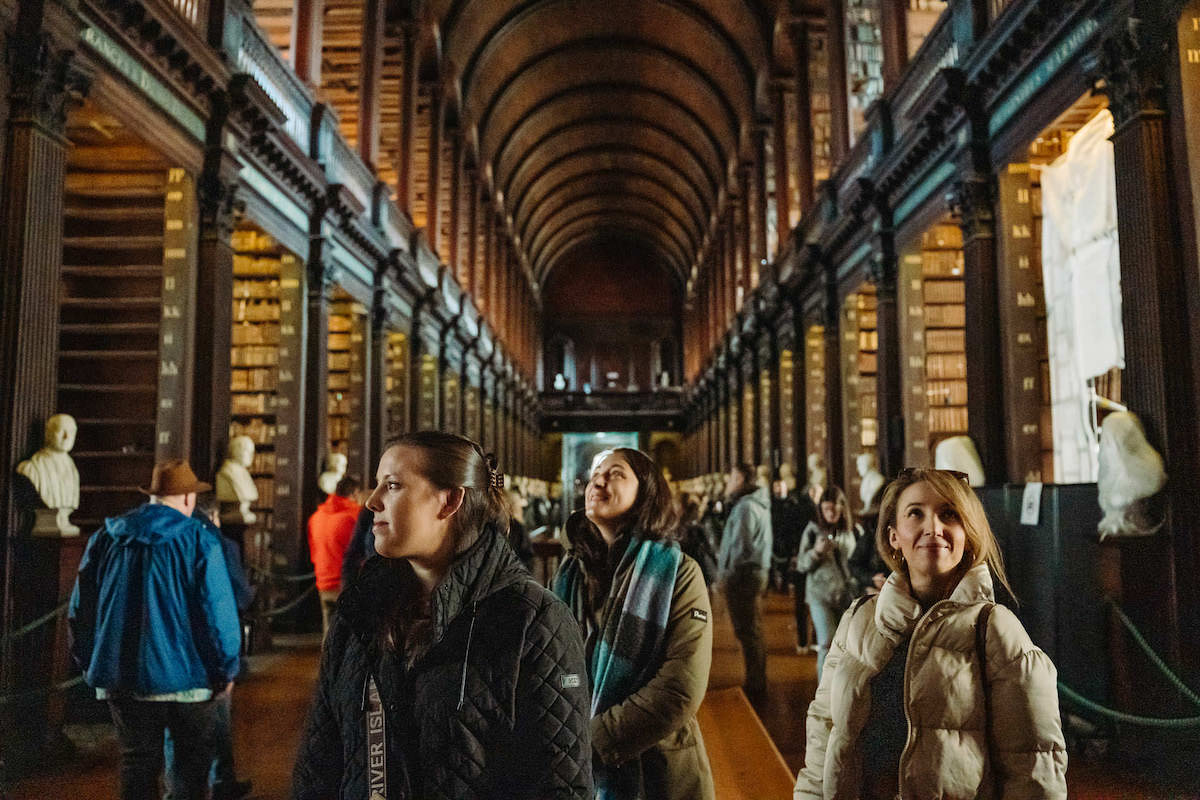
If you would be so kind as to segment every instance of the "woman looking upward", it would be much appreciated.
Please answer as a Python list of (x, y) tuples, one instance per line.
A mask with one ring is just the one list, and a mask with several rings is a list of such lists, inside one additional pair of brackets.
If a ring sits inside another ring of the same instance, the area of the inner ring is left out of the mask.
[(962, 473), (929, 469), (906, 469), (884, 491), (876, 538), (879, 553), (893, 570), (879, 594), (857, 602), (843, 617), (835, 635), (815, 699), (808, 709), (806, 763), (795, 785), (795, 798), (851, 797), (872, 800), (903, 798), (1066, 798), (1066, 755), (1060, 721), (1055, 669), (1049, 658), (1034, 645), (1014, 613), (994, 602), (993, 576), (1007, 587), (1001, 556), (980, 502)]
[(566, 601), (585, 636), (592, 688), (591, 731), (597, 798), (620, 800), (714, 797), (711, 769), (695, 715), (705, 694), (711, 661), (712, 632), (708, 593), (700, 567), (669, 538), (676, 522), (669, 488), (658, 466), (640, 450), (620, 448), (597, 455), (585, 492), (585, 511), (571, 516), (566, 529), (570, 550), (553, 582), (555, 592)]

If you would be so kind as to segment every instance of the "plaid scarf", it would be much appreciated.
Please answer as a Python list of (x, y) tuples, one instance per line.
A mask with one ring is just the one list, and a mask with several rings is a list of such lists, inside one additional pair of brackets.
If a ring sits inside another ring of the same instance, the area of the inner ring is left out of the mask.
[[(625, 699), (646, 684), (658, 670), (664, 648), (675, 583), (682, 554), (677, 542), (647, 541), (634, 534), (629, 541), (615, 573), (589, 666), (592, 683), (592, 717), (596, 716)], [(634, 759), (619, 767), (593, 764), (596, 800), (626, 800), (643, 795), (640, 759)], [(554, 581), (553, 590), (571, 609), (573, 616), (586, 629), (588, 625), (587, 579), (581, 560), (572, 554), (566, 557)]]

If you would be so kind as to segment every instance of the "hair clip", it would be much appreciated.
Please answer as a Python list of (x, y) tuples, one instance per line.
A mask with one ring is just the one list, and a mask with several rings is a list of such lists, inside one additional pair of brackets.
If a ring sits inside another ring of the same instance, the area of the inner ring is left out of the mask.
[(504, 489), (504, 473), (497, 468), (492, 468), (490, 471), (490, 477), (491, 485), (495, 488), (500, 489)]

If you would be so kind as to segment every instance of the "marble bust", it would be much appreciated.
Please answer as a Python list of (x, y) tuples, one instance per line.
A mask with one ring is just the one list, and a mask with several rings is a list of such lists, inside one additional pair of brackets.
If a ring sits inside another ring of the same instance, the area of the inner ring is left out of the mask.
[(341, 453), (333, 452), (328, 455), (325, 465), (325, 471), (321, 473), (318, 479), (318, 486), (324, 494), (329, 495), (334, 493), (337, 485), (346, 472), (348, 464), (347, 456)]
[(1162, 457), (1146, 439), (1144, 429), (1137, 416), (1129, 412), (1115, 412), (1106, 416), (1101, 427), (1098, 480), (1098, 500), (1104, 515), (1098, 526), (1100, 539), (1146, 536), (1155, 534), (1162, 526), (1161, 511), (1148, 501), (1164, 488), (1167, 480)]
[(856, 457), (856, 470), (861, 479), (860, 490), (860, 497), (863, 511), (871, 509), (873, 500), (885, 483), (885, 479), (878, 469), (875, 453), (870, 452), (863, 452)]
[(942, 440), (936, 445), (934, 453), (934, 468), (953, 470), (965, 473), (968, 477), (969, 486), (980, 487), (985, 484), (984, 470), (980, 457), (972, 439), (966, 435), (956, 435)]
[(216, 475), (215, 486), (218, 500), (221, 506), (221, 524), (226, 525), (250, 525), (256, 521), (257, 516), (251, 509), (251, 505), (259, 499), (258, 491), (249, 470), (254, 458), (255, 448), (253, 440), (249, 436), (241, 435), (232, 438), (227, 447), (227, 456)]
[(69, 521), (69, 515), (79, 506), (80, 488), (79, 473), (69, 453), (75, 444), (77, 425), (72, 416), (60, 413), (52, 416), (46, 421), (44, 446), (28, 459), (17, 464), (17, 473), (29, 479), (46, 509), (38, 509), (33, 534), (40, 536), (77, 536), (81, 530)]

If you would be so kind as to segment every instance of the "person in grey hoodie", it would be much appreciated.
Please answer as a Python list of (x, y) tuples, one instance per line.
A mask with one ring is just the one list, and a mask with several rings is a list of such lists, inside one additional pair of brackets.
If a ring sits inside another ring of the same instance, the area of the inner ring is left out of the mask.
[(718, 557), (718, 572), (735, 633), (742, 647), (745, 664), (745, 679), (744, 688), (747, 698), (756, 705), (766, 699), (766, 654), (762, 631), (761, 596), (767, 585), (773, 542), (768, 487), (755, 487), (755, 469), (746, 463), (731, 467), (726, 477), (725, 494), (732, 509), (725, 524)]

